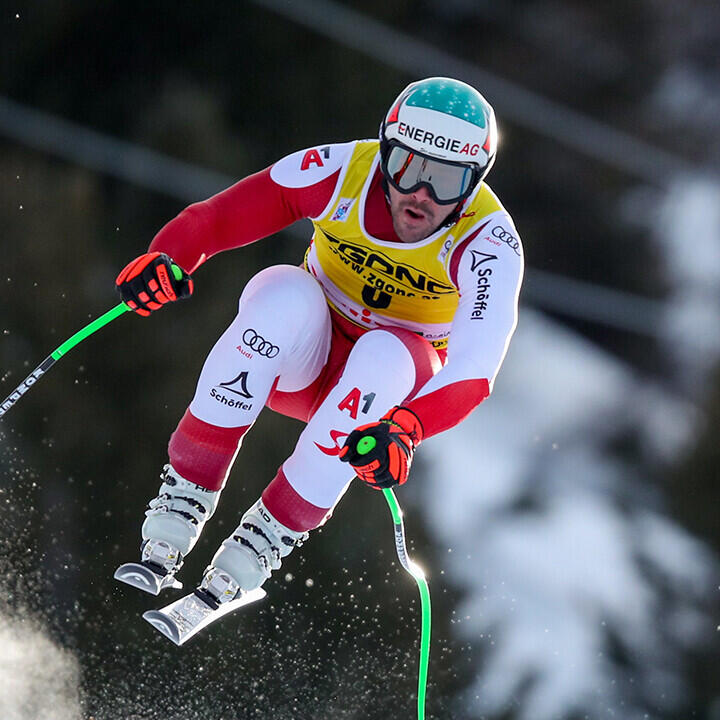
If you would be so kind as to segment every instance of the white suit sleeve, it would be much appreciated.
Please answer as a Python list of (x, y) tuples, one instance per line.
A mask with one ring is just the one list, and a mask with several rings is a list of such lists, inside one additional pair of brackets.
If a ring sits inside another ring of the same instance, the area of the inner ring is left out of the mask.
[(423, 422), (426, 437), (454, 426), (466, 417), (491, 391), (517, 323), (518, 298), (524, 270), (523, 249), (512, 221), (506, 212), (500, 211), (484, 218), (459, 242), (448, 260), (449, 274), (459, 291), (460, 299), (452, 324), (448, 345), (448, 363), (420, 391), (408, 405)]

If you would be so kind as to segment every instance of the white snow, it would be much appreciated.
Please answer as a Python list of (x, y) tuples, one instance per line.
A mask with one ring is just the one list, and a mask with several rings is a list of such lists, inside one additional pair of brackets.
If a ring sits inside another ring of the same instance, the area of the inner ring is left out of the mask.
[(75, 657), (68, 651), (59, 647), (49, 638), (47, 630), (26, 617), (18, 616), (12, 617), (0, 614), (0, 717), (4, 720), (28, 720), (32, 718), (45, 718), (55, 720), (80, 720), (82, 716), (79, 697), (80, 671)]

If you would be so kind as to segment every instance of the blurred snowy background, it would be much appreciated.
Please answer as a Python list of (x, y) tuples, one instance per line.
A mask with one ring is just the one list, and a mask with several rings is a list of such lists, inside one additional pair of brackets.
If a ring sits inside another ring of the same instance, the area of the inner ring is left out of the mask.
[[(720, 5), (709, 0), (656, 0), (603, 4), (567, 0), (346, 2), (262, 0), (194, 3), (6, 2), (0, 27), (0, 219), (3, 230), (0, 288), (0, 395), (4, 396), (61, 341), (114, 303), (114, 274), (181, 208), (303, 146), (375, 135), (381, 114), (407, 81), (430, 74), (453, 75), (476, 85), (495, 106), (501, 129), (500, 153), (489, 180), (514, 217), (525, 246), (528, 267), (520, 323), (492, 397), (466, 423), (424, 445), (411, 482), (399, 492), (413, 553), (428, 572), (434, 612), (428, 716), (496, 720), (720, 719), (719, 585), (720, 390)], [(353, 486), (330, 522), (267, 586), (271, 598), (258, 611), (238, 615), (179, 651), (154, 633), (139, 615), (159, 602), (115, 585), (112, 570), (135, 555), (144, 502), (155, 491), (168, 437), (190, 397), (205, 353), (231, 318), (241, 286), (259, 269), (275, 262), (300, 262), (308, 233), (303, 225), (203, 266), (193, 301), (147, 320), (123, 318), (73, 352), (0, 425), (0, 718), (164, 720), (413, 717), (420, 607), (414, 586), (395, 563), (388, 511), (374, 494)], [(292, 447), (300, 424), (267, 412), (246, 442), (217, 517), (182, 572), (189, 584)]]

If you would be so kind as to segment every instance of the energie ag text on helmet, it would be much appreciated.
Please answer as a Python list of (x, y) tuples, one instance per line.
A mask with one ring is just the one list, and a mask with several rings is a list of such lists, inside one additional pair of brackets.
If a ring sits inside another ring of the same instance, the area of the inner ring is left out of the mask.
[(472, 144), (458, 139), (446, 137), (442, 135), (437, 135), (429, 131), (419, 127), (414, 127), (403, 122), (398, 122), (397, 134), (424, 144), (433, 145), (438, 148), (450, 150), (450, 151), (471, 156), (475, 156), (479, 153), (481, 145), (475, 143)]

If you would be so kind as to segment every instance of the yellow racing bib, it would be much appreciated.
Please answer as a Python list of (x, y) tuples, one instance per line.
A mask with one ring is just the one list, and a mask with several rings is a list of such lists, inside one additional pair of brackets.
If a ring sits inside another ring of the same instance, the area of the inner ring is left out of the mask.
[(320, 282), (331, 305), (343, 315), (357, 324), (366, 327), (399, 326), (421, 334), (437, 347), (445, 347), (458, 302), (458, 292), (448, 274), (448, 265), (453, 249), (484, 217), (503, 208), (491, 190), (483, 182), (470, 197), (458, 222), (448, 227), (442, 227), (429, 237), (415, 243), (388, 242), (372, 237), (366, 230), (364, 224), (366, 197), (379, 163), (379, 141), (358, 141), (343, 168), (333, 197), (321, 217), (313, 219), (314, 231), (312, 243), (306, 255), (306, 267)]

